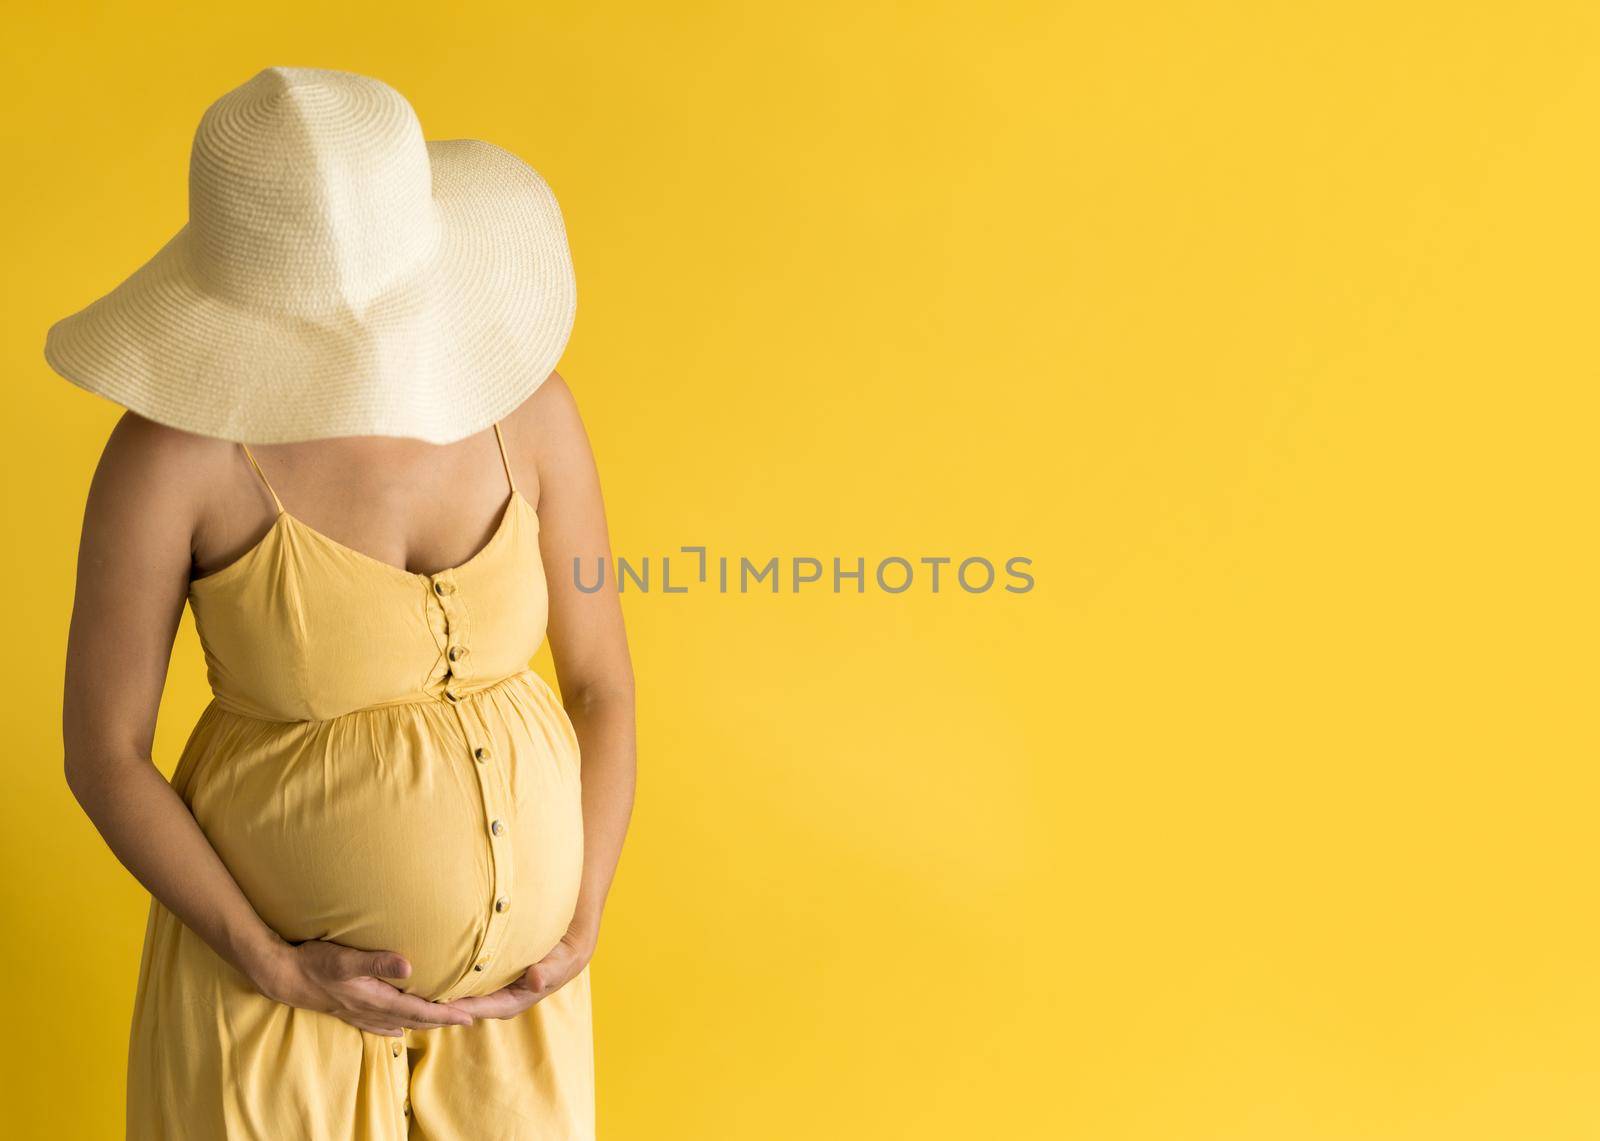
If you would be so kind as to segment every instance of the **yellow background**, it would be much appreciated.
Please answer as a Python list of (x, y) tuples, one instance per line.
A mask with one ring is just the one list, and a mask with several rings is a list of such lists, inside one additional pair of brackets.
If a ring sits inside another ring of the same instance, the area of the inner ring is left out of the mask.
[[(579, 396), (600, 458), (619, 553), (658, 556), (687, 543), (742, 555), (1033, 557), (1033, 594), (631, 595), (626, 603), (641, 690), (638, 812), (594, 969), (603, 1138), (1083, 1138), (1089, 1141), (1592, 1138), (1600, 1132), (1600, 924), (1595, 917), (1595, 301), (1600, 9), (1581, 3), (735, 4), (447, 4), (95, 5), (75, 1), (15, 12), (0, 51), (4, 242), (5, 786), (0, 805), (3, 1114), (8, 1137), (102, 1138), (119, 1130), (126, 1031), (146, 903), (71, 800), (60, 774), (59, 689), (82, 496), (116, 408), (49, 375), (40, 353), (47, 324), (112, 287), (184, 222), (187, 146), (205, 104), (266, 65), (330, 66), (381, 76), (411, 98), (430, 137), (482, 136), (516, 150), (546, 174), (563, 202), (579, 277), (579, 319), (562, 370)], [(185, 619), (163, 709), (157, 761), (168, 769), (206, 695), (198, 646)]]

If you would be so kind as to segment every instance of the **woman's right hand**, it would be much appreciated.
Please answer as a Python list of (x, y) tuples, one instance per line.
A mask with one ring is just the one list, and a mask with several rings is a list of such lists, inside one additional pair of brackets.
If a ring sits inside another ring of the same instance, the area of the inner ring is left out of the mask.
[(429, 1001), (402, 991), (386, 979), (402, 980), (410, 976), (410, 963), (396, 952), (364, 951), (325, 941), (311, 940), (296, 944), (284, 943), (266, 965), (252, 973), (255, 986), (267, 997), (294, 1007), (331, 1014), (368, 1033), (396, 1037), (406, 1028), (431, 1029), (447, 1025), (470, 1025), (472, 1016), (447, 1005)]

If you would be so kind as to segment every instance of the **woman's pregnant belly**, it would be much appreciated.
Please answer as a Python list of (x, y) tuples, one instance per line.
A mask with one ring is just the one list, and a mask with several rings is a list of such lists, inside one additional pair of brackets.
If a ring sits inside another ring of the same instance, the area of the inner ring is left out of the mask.
[(223, 714), (197, 726), (183, 791), (197, 820), (261, 918), (288, 941), (322, 939), (362, 949), (397, 951), (411, 962), (412, 976), (395, 985), (433, 1000), (488, 993), (514, 980), (554, 946), (567, 929), (575, 907), (582, 865), (582, 817), (577, 746), (570, 725), (549, 695), (513, 682), (466, 698), (459, 722), (454, 708), (426, 703), (381, 707), (326, 721), (285, 725)]

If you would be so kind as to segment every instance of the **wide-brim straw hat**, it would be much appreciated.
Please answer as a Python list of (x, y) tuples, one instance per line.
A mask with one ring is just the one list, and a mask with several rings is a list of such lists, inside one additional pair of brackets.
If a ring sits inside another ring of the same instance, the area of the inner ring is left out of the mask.
[(358, 435), (406, 436), (444, 444), (485, 429), (523, 402), (553, 371), (572, 329), (577, 298), (562, 213), (547, 182), (521, 159), (496, 145), (475, 140), (426, 141), (411, 105), (379, 80), (338, 71), (270, 67), (215, 102), (201, 118), (190, 157), (188, 222), (151, 260), (108, 294), (49, 329), (45, 357), (63, 377), (150, 419), (203, 435), (263, 443)]

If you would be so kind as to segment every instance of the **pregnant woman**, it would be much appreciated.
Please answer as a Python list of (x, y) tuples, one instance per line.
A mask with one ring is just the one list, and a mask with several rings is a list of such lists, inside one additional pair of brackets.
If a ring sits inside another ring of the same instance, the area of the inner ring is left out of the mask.
[[(412, 107), (384, 83), (345, 73), (273, 67), (219, 100), (204, 114), (191, 151), (189, 223), (127, 282), (50, 330), (45, 354), (62, 375), (128, 409), (107, 444), (88, 495), (68, 656), (64, 727), (68, 783), (111, 849), (152, 894), (130, 1039), (127, 1128), (129, 1138), (274, 1141), (564, 1139), (595, 1135), (589, 965), (633, 802), (633, 682), (615, 588), (579, 591), (573, 560), (610, 559), (598, 478), (572, 395), (554, 370), (573, 322), (575, 293), (561, 212), (543, 179), (509, 152), (475, 140), (425, 141)], [(154, 721), (183, 604), (192, 609), (213, 692), (168, 782), (152, 763)], [(528, 667), (548, 629), (562, 698)]]

